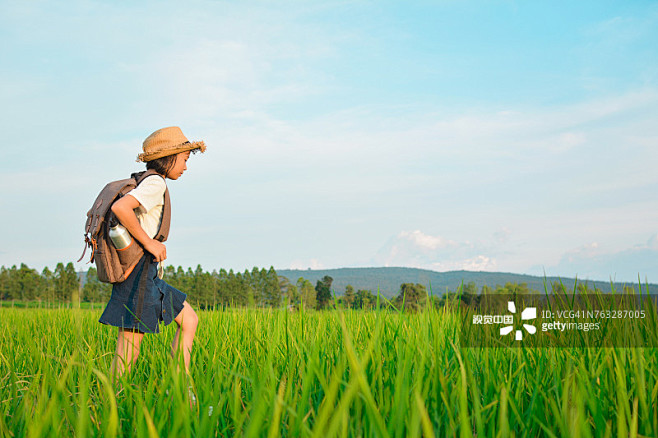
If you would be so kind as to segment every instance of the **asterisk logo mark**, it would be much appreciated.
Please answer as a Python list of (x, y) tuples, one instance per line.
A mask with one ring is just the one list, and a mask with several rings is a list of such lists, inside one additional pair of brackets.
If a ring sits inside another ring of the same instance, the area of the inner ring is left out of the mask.
[[(536, 307), (527, 307), (522, 311), (521, 316), (521, 321), (527, 320), (536, 319), (537, 315)], [(503, 336), (507, 335), (513, 331), (514, 327), (511, 325), (500, 328), (500, 335)], [(529, 334), (536, 334), (536, 326), (529, 324), (523, 324), (523, 326)], [(512, 314), (516, 314), (516, 307), (514, 301), (508, 301), (508, 309)], [(522, 340), (523, 334), (522, 330), (518, 329), (515, 333), (515, 340), (518, 341)]]

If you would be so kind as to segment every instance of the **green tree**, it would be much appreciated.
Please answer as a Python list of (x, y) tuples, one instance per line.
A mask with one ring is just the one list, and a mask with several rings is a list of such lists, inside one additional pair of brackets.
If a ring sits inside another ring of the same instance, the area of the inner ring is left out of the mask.
[(253, 301), (256, 306), (262, 306), (266, 299), (265, 294), (265, 289), (266, 277), (267, 273), (264, 268), (260, 269), (253, 267), (251, 275), (251, 285), (253, 292)]
[(413, 311), (417, 311), (424, 307), (427, 301), (427, 292), (425, 286), (421, 285), (422, 284), (403, 283), (400, 288), (400, 292), (396, 300), (399, 307), (404, 305), (404, 310)]
[(251, 294), (247, 294), (243, 280), (242, 275), (236, 275), (232, 269), (230, 269), (227, 275), (226, 282), (227, 299), (234, 304), (242, 304), (251, 306), (255, 306), (253, 295)]
[(79, 291), (80, 283), (76, 272), (72, 263), (70, 262), (65, 266), (61, 262), (57, 264), (54, 275), (55, 279), (54, 283), (55, 287), (55, 295), (58, 300), (66, 302), (71, 302), (75, 297), (76, 299)]
[(81, 282), (76, 271), (72, 262), (68, 262), (65, 268), (65, 271), (67, 275), (67, 279), (68, 281), (67, 285), (70, 291), (70, 302), (75, 304), (75, 305), (79, 306), (80, 302), (81, 286)]
[(281, 302), (281, 292), (279, 284), (279, 278), (274, 269), (272, 265), (265, 275), (264, 287), (265, 297), (265, 305), (272, 307), (279, 307)]
[(46, 266), (42, 271), (41, 275), (42, 281), (43, 299), (49, 302), (55, 302), (54, 275), (52, 271)]
[(244, 274), (237, 274), (236, 277), (237, 285), (235, 290), (235, 294), (233, 299), (236, 305), (247, 306), (253, 307), (256, 302), (256, 287), (260, 287), (258, 278), (254, 279), (247, 269)]
[(200, 307), (204, 309), (208, 307), (213, 301), (213, 284), (211, 275), (203, 270), (200, 264), (198, 264), (192, 276), (192, 290), (196, 299), (199, 303)]
[(489, 295), (493, 294), (494, 290), (490, 287), (486, 285), (483, 285), (481, 289), (481, 295)]
[(518, 283), (507, 282), (504, 287), (497, 286), (496, 293), (502, 293), (510, 295), (512, 299), (516, 300), (517, 296), (529, 294), (533, 293), (537, 293), (535, 291), (531, 291), (526, 283), (516, 284)]
[(320, 310), (328, 307), (329, 303), (331, 299), (331, 285), (333, 281), (333, 278), (329, 276), (324, 276), (322, 279), (317, 281), (315, 289), (317, 293), (317, 308)]
[(5, 294), (5, 299), (9, 300), (13, 300), (20, 299), (21, 297), (19, 279), (18, 270), (15, 264), (13, 266), (5, 271), (6, 275), (5, 286), (4, 284)]
[(0, 267), (0, 300), (5, 300), (9, 299), (9, 272), (4, 265)]
[(21, 263), (20, 269), (16, 272), (17, 278), (18, 291), (21, 301), (31, 301), (36, 299), (38, 294), (41, 281), (40, 276), (36, 270), (29, 268), (25, 263)]
[(230, 300), (227, 289), (228, 275), (227, 271), (225, 269), (221, 269), (215, 279), (215, 284), (217, 299), (218, 302), (223, 305), (230, 305)]
[(315, 309), (317, 306), (317, 293), (315, 289), (310, 281), (301, 277), (297, 281), (297, 288), (300, 295), (300, 299), (304, 308), (307, 309)]
[(478, 293), (478, 289), (475, 283), (472, 281), (462, 287), (461, 299), (463, 303), (469, 306), (474, 307), (478, 306), (480, 302), (480, 297)]
[(349, 285), (347, 285), (343, 299), (344, 304), (346, 308), (354, 308), (355, 296), (355, 292), (353, 286)]
[(111, 292), (111, 285), (106, 283), (99, 282), (96, 268), (90, 267), (86, 274), (86, 279), (82, 291), (82, 300), (86, 302), (100, 302), (108, 300)]
[(299, 294), (296, 286), (290, 283), (289, 279), (284, 276), (279, 276), (279, 288), (283, 297), (285, 298), (286, 306), (295, 305), (299, 303)]
[(357, 291), (355, 299), (355, 308), (362, 309), (370, 309), (374, 307), (376, 303), (376, 296), (374, 296), (370, 290), (363, 290), (361, 289)]

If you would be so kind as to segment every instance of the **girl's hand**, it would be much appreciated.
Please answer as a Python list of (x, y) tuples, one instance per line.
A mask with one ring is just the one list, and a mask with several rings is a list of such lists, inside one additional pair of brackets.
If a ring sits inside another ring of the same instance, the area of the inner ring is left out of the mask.
[(165, 261), (166, 257), (166, 246), (162, 243), (152, 238), (148, 244), (149, 245), (145, 245), (145, 249), (154, 256), (157, 262)]

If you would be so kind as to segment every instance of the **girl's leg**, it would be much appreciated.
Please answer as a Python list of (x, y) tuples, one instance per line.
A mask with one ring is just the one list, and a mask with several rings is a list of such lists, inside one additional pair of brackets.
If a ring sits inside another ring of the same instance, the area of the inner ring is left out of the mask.
[(139, 354), (141, 342), (145, 333), (119, 328), (116, 353), (111, 368), (111, 374), (117, 378), (127, 370), (129, 372), (132, 366), (136, 361)]
[(172, 345), (172, 357), (176, 358), (176, 355), (182, 350), (186, 372), (189, 373), (190, 355), (195, 334), (198, 324), (198, 316), (186, 300), (183, 309), (174, 320), (179, 326), (174, 338)]

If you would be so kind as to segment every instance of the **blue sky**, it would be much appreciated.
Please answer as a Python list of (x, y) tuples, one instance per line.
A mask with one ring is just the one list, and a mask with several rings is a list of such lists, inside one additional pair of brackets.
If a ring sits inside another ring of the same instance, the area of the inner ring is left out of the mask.
[(362, 2), (65, 2), (0, 2), (0, 98), (4, 108), (0, 128), (6, 139), (0, 164), (0, 266), (25, 263), (38, 269), (79, 258), (85, 214), (102, 185), (143, 167), (134, 161), (144, 138), (159, 127), (179, 125), (190, 139), (204, 139), (208, 153), (191, 157), (185, 177), (169, 184), (174, 211), (167, 261), (175, 265), (244, 270), (256, 266), (283, 268), (378, 266), (413, 266), (441, 271), (463, 269), (571, 276), (590, 279), (632, 281), (640, 277), (658, 283), (658, 175), (655, 170), (658, 154), (658, 6), (655, 2), (516, 2), (512, 1)]

